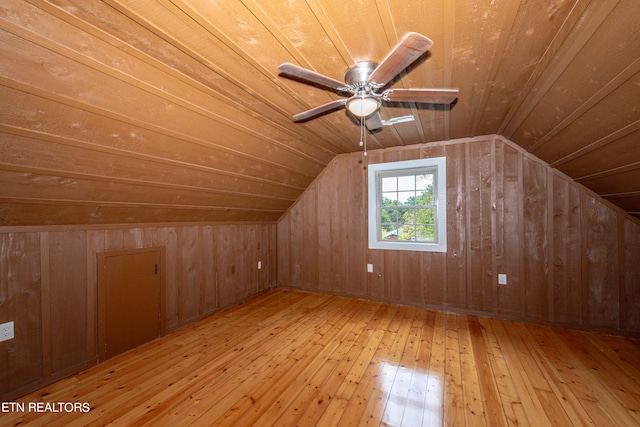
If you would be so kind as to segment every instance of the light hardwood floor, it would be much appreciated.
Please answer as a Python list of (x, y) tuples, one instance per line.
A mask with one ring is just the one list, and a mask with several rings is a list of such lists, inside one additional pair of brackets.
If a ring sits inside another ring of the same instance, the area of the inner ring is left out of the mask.
[(358, 300), (278, 289), (240, 306), (207, 319), (198, 324), (138, 348), (18, 400), (28, 409), (29, 402), (87, 402), (92, 409), (87, 413), (0, 413), (0, 425), (147, 425), (320, 426), (386, 425), (395, 426), (498, 426), (515, 425), (546, 426), (640, 426), (640, 341), (635, 340)]

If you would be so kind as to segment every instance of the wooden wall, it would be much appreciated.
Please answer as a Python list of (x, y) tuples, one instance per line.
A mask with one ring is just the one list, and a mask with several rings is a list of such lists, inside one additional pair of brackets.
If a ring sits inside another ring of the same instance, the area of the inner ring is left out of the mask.
[[(276, 224), (243, 224), (179, 225), (94, 229), (49, 228), (45, 230), (0, 228), (0, 323), (13, 320), (15, 324), (15, 339), (0, 343), (0, 400), (5, 400), (75, 372), (96, 363), (97, 297), (96, 253), (115, 250), (164, 246), (166, 250), (165, 280), (166, 284), (166, 319), (168, 332), (177, 330), (223, 308), (230, 307), (276, 285)], [(262, 270), (257, 268), (258, 261), (262, 261)]]
[[(278, 223), (278, 285), (307, 290), (334, 293), (434, 308), (628, 334), (640, 334), (640, 223), (501, 137), (491, 136), (369, 152), (367, 158), (360, 153), (337, 156)], [(367, 164), (437, 156), (447, 156), (448, 253), (367, 250)], [(497, 284), (498, 273), (508, 274), (507, 286)], [(374, 264), (374, 273), (366, 273), (366, 263)]]

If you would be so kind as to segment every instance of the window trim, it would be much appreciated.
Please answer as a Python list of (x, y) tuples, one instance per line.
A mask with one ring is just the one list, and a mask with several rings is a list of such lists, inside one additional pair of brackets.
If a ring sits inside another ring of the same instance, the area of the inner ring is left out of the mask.
[[(369, 249), (400, 250), (435, 252), (447, 252), (446, 213), (446, 157), (436, 157), (394, 162), (372, 164), (368, 164), (368, 233)], [(400, 175), (411, 169), (426, 169), (435, 170), (435, 181), (434, 188), (435, 192), (436, 216), (435, 232), (436, 242), (432, 243), (426, 242), (392, 241), (379, 239), (381, 200), (379, 198), (381, 192), (378, 188), (380, 182), (379, 177), (380, 173), (386, 174), (396, 171)]]

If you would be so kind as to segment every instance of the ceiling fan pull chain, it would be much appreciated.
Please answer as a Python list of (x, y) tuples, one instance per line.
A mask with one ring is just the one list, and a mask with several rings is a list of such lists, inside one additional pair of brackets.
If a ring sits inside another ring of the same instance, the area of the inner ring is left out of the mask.
[(364, 116), (362, 119), (361, 117), (360, 136), (360, 146), (364, 146), (364, 156), (367, 156), (367, 150), (366, 139), (367, 133), (365, 125), (365, 121)]
[(363, 126), (364, 142), (364, 156), (367, 156), (367, 130), (364, 124), (364, 120), (363, 122)]

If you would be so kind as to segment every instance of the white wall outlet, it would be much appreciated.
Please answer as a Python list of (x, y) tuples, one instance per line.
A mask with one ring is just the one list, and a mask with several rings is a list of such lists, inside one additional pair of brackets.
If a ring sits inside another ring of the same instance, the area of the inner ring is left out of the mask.
[(367, 272), (372, 273), (373, 271), (373, 264), (367, 264)]
[(1, 324), (0, 325), (0, 342), (9, 340), (14, 338), (14, 323), (15, 322), (12, 321)]
[(498, 274), (498, 284), (502, 285), (506, 285), (507, 283), (507, 275), (505, 274)]
[(261, 269), (262, 267), (261, 261), (258, 261), (257, 266), (258, 269)]

